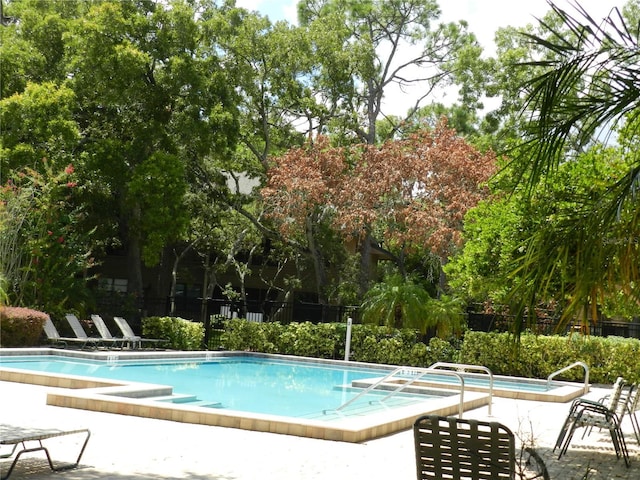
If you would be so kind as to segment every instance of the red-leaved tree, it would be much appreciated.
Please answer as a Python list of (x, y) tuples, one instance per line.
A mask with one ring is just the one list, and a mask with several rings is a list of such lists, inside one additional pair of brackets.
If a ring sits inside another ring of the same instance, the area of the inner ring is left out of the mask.
[(322, 261), (322, 245), (317, 240), (318, 226), (328, 224), (344, 241), (355, 240), (361, 251), (361, 291), (365, 291), (369, 273), (370, 246), (374, 244), (381, 246), (394, 258), (403, 275), (402, 257), (409, 252), (428, 251), (444, 261), (460, 246), (464, 214), (488, 194), (485, 184), (496, 169), (496, 158), (493, 152), (482, 153), (470, 145), (442, 120), (434, 129), (423, 129), (402, 140), (389, 141), (380, 146), (364, 145), (334, 148), (327, 138), (321, 137), (303, 148), (297, 148), (276, 159), (268, 172), (268, 182), (262, 193), (268, 212), (277, 223), (283, 236), (305, 241), (309, 252), (314, 256), (319, 295), (326, 280), (326, 262)]

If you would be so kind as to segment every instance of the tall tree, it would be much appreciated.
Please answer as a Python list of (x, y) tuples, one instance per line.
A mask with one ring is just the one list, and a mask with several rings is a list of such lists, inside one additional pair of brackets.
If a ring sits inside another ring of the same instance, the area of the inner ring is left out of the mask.
[[(276, 160), (276, 164), (269, 172), (269, 182), (263, 193), (269, 214), (278, 220), (283, 235), (305, 240), (315, 259), (316, 281), (322, 299), (327, 276), (325, 253), (315, 239), (320, 237), (317, 228), (344, 241), (353, 240), (357, 243), (375, 237), (395, 260), (401, 272), (406, 276), (404, 257), (412, 251), (432, 252), (444, 262), (460, 243), (463, 215), (485, 195), (483, 185), (494, 171), (495, 157), (491, 152), (482, 155), (442, 123), (435, 129), (416, 132), (405, 140), (390, 141), (380, 146), (358, 145), (351, 147), (332, 147), (324, 137), (304, 148), (294, 149)], [(368, 289), (368, 270), (361, 273), (360, 294)]]
[(183, 198), (186, 191), (186, 173), (190, 167), (203, 161), (207, 156), (223, 155), (233, 141), (236, 130), (233, 98), (224, 72), (212, 47), (202, 39), (203, 26), (199, 19), (199, 2), (158, 2), (126, 0), (98, 2), (81, 18), (74, 22), (66, 39), (67, 83), (75, 91), (78, 100), (76, 113), (86, 144), (87, 168), (95, 174), (96, 180), (109, 186), (109, 200), (128, 255), (129, 277), (128, 290), (141, 298), (143, 294), (141, 270), (143, 262), (151, 266), (158, 262), (163, 245), (168, 241), (177, 239), (187, 224)]
[[(637, 29), (628, 29), (628, 24), (637, 25), (638, 4), (634, 1), (622, 12), (615, 8), (605, 20), (596, 19), (578, 5), (571, 13), (551, 3), (551, 7), (563, 24), (562, 31), (542, 22), (549, 35), (527, 35), (532, 44), (554, 55), (524, 65), (544, 68), (544, 72), (524, 83), (527, 94), (526, 112), (528, 121), (524, 141), (517, 152), (516, 163), (520, 168), (520, 182), (531, 187), (550, 178), (562, 163), (569, 161), (599, 138), (611, 137), (615, 125), (624, 125), (624, 138), (637, 139), (640, 111), (640, 83), (636, 65), (640, 56)], [(519, 270), (525, 280), (517, 293), (521, 312), (534, 306), (550, 280), (571, 270), (573, 281), (564, 286), (567, 303), (564, 318), (568, 320), (579, 313), (584, 320), (597, 318), (597, 305), (620, 288), (637, 298), (638, 264), (638, 237), (640, 233), (640, 218), (637, 199), (637, 186), (640, 179), (640, 163), (637, 150), (632, 148), (619, 150), (630, 158), (627, 168), (618, 175), (607, 179), (606, 190), (600, 197), (591, 199), (569, 215), (561, 228), (543, 229), (532, 237)]]
[[(467, 108), (476, 108), (481, 91), (476, 87), (483, 71), (474, 67), (478, 65), (481, 50), (473, 34), (468, 32), (466, 23), (439, 23), (440, 10), (435, 0), (391, 0), (383, 1), (361, 0), (346, 2), (342, 0), (304, 0), (297, 5), (301, 24), (307, 27), (313, 46), (317, 65), (312, 78), (331, 114), (327, 122), (319, 122), (317, 126), (321, 133), (330, 132), (344, 136), (346, 140), (369, 144), (385, 140), (377, 136), (377, 121), (386, 117), (394, 126), (387, 134), (392, 135), (401, 128), (402, 122), (412, 117), (436, 89), (457, 84), (460, 88), (459, 93)], [(390, 90), (395, 89), (411, 93), (414, 100), (405, 117), (395, 119), (388, 114), (386, 102)]]

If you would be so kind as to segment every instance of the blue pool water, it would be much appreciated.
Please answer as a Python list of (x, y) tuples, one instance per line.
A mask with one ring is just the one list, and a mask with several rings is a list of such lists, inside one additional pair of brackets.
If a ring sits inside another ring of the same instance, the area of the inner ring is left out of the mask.
[[(217, 404), (217, 408), (294, 417), (317, 417), (324, 410), (335, 409), (358, 394), (350, 385), (353, 380), (384, 376), (387, 370), (304, 362), (287, 361), (252, 357), (223, 357), (210, 360), (165, 360), (121, 361), (113, 363), (54, 356), (39, 356), (35, 357), (0, 357), (0, 366), (33, 371), (84, 376), (105, 379), (140, 382), (173, 386), (173, 394), (186, 394), (195, 396), (199, 404)], [(385, 403), (385, 408), (425, 401), (429, 396), (402, 394)], [(370, 406), (373, 400), (380, 399), (382, 394), (373, 392), (355, 403), (351, 409), (359, 408), (355, 404)]]

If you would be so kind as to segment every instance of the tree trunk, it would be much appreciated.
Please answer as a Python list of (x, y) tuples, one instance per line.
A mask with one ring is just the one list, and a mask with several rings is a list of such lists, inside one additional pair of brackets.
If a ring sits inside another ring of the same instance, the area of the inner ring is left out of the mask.
[(371, 243), (372, 240), (369, 232), (367, 232), (360, 245), (360, 254), (361, 256), (360, 261), (359, 284), (359, 292), (362, 297), (368, 290), (372, 274)]
[(326, 286), (328, 282), (327, 278), (328, 278), (323, 255), (315, 240), (314, 220), (308, 217), (307, 218), (306, 232), (308, 243), (314, 266), (317, 294), (319, 303), (323, 304), (327, 303), (326, 293)]
[(210, 273), (211, 269), (210, 262), (210, 252), (207, 250), (203, 266), (203, 285), (202, 290), (201, 313), (201, 321), (203, 322), (205, 334), (203, 342), (204, 342), (203, 347), (208, 351), (211, 325), (210, 316), (208, 313), (208, 305), (211, 294), (210, 289)]
[(142, 275), (142, 262), (141, 241), (139, 235), (131, 225), (139, 225), (140, 221), (140, 210), (139, 206), (135, 206), (132, 210), (132, 214), (127, 226), (128, 239), (127, 252), (127, 267), (128, 271), (127, 288), (127, 292), (132, 295), (136, 302), (136, 306), (140, 311), (144, 303), (144, 291)]
[(176, 309), (175, 302), (177, 283), (177, 275), (178, 269), (180, 262), (188, 252), (193, 248), (197, 241), (197, 240), (187, 245), (179, 254), (173, 249), (174, 256), (174, 260), (172, 265), (171, 274), (171, 280), (169, 297), (170, 305), (170, 315), (173, 316)]

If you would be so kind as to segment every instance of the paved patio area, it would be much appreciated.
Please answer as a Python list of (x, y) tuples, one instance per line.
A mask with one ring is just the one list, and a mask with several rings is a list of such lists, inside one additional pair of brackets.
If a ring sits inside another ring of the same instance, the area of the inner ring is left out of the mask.
[[(337, 480), (353, 478), (407, 480), (416, 479), (412, 431), (407, 431), (359, 444), (354, 444), (224, 428), (196, 425), (46, 406), (46, 394), (51, 388), (16, 383), (0, 382), (0, 422), (25, 426), (64, 428), (90, 428), (92, 435), (78, 469), (52, 474), (41, 452), (22, 457), (10, 479), (40, 479), (79, 480), (110, 479), (119, 480), (165, 479), (222, 480)], [(588, 470), (590, 479), (617, 479), (636, 480), (640, 478), (640, 449), (628, 420), (624, 421), (625, 433), (631, 457), (631, 468), (626, 468), (622, 460), (617, 460), (607, 433), (596, 432), (582, 440), (577, 433), (568, 454), (559, 460), (550, 451), (570, 405), (500, 399), (495, 399), (491, 418), (486, 407), (467, 412), (465, 418), (495, 419), (511, 428), (518, 437), (526, 439), (533, 436), (536, 447), (547, 463), (552, 479), (567, 480), (582, 479)], [(54, 459), (68, 454), (72, 445), (59, 445), (60, 452), (51, 451)], [(587, 397), (597, 399), (607, 392), (603, 389), (593, 389)]]

